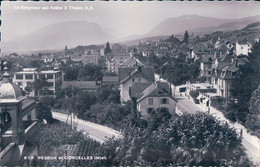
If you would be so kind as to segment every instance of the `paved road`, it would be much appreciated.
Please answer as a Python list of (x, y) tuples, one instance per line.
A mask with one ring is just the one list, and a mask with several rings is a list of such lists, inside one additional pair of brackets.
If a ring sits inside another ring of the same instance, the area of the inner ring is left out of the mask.
[[(83, 132), (85, 134), (97, 141), (101, 143), (105, 142), (105, 141), (114, 136), (116, 137), (114, 138), (118, 138), (121, 136), (119, 132), (115, 130), (108, 127), (97, 124), (87, 121), (82, 120), (77, 118), (76, 118), (74, 119), (73, 120), (73, 125), (76, 125), (78, 130)], [(54, 111), (52, 111), (52, 114), (53, 118), (57, 119), (63, 122), (66, 122), (68, 114), (59, 113)], [(70, 123), (70, 120), (67, 122)]]
[[(181, 112), (185, 113), (194, 114), (198, 111), (201, 111), (201, 109), (195, 105), (193, 105), (193, 103), (188, 99), (183, 96), (185, 95), (180, 96), (180, 94), (177, 90), (177, 87), (175, 91), (175, 86), (173, 85), (171, 85), (172, 89), (172, 96), (176, 98), (178, 100), (177, 107)], [(161, 80), (159, 81), (167, 82), (167, 81), (161, 78), (160, 78), (158, 74), (155, 74), (155, 80), (157, 81)]]
[[(211, 107), (210, 110), (210, 114), (212, 114), (219, 120), (225, 121), (228, 122), (231, 127), (235, 128), (237, 133), (240, 134), (241, 129), (243, 130), (243, 134), (242, 143), (246, 150), (245, 151), (247, 154), (249, 158), (254, 164), (260, 166), (260, 140), (256, 136), (250, 135), (245, 127), (238, 123), (233, 124), (227, 119), (224, 116), (221, 112)], [(192, 100), (193, 99), (189, 99), (185, 96), (184, 95), (180, 96), (180, 93), (177, 91), (178, 89), (175, 90), (174, 85), (172, 85), (173, 95), (174, 97), (174, 89), (175, 91), (175, 98), (177, 98), (178, 102), (177, 106), (178, 108), (181, 112), (193, 114), (197, 111), (205, 112), (207, 109), (199, 104), (195, 104)], [(159, 75), (155, 73), (155, 80), (158, 81), (159, 79)], [(159, 80), (168, 82), (167, 81), (163, 79)]]

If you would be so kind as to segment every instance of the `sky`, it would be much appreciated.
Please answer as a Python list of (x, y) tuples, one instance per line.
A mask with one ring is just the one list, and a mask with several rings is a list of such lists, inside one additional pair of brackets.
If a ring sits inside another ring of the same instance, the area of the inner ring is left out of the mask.
[(134, 34), (144, 34), (146, 33), (158, 24), (168, 18), (181, 16), (182, 15), (198, 15), (219, 18), (236, 19), (251, 16), (260, 15), (260, 6), (258, 2), (241, 2), (237, 1), (227, 2), (211, 2), (207, 1), (201, 2), (180, 1), (176, 2), (172, 1), (127, 1), (112, 1), (108, 2), (100, 1), (89, 2), (85, 1), (81, 2), (70, 1), (62, 2), (17, 2), (3, 1), (1, 5), (1, 21), (2, 19), (1, 32), (2, 42), (6, 42), (16, 38), (27, 34), (54, 23), (69, 21), (84, 20), (98, 23), (100, 26), (112, 31), (116, 31), (119, 37), (122, 37)]

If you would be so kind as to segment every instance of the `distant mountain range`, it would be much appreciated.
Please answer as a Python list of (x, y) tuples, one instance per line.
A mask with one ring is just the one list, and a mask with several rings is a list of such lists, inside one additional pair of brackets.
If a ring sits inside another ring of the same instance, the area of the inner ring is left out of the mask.
[(2, 43), (2, 50), (17, 50), (21, 51), (30, 50), (35, 50), (56, 49), (60, 49), (65, 47), (65, 45), (72, 47), (79, 45), (101, 44), (113, 38), (113, 37), (105, 33), (100, 26), (96, 23), (84, 21), (72, 21), (70, 22), (63, 22), (50, 25), (42, 28), (36, 31), (26, 35), (20, 37), (5, 43)]
[(197, 34), (198, 33), (211, 33), (217, 31), (229, 31), (241, 29), (248, 25), (249, 24), (255, 22), (260, 21), (260, 15), (256, 16), (248, 17), (240, 19), (220, 19), (216, 18), (208, 17), (193, 15), (187, 15), (183, 16), (171, 18), (170, 18), (162, 22), (153, 28), (148, 34), (155, 35), (167, 35), (184, 33), (186, 29), (190, 32)]
[(173, 34), (176, 35), (183, 34), (186, 29), (191, 33), (197, 34), (206, 33), (211, 33), (217, 31), (229, 31), (241, 29), (245, 27), (249, 24), (260, 21), (260, 15), (256, 16), (239, 19), (221, 19), (209, 17), (200, 16), (196, 15), (184, 15), (186, 16), (175, 17), (167, 19), (160, 23), (153, 28), (146, 34), (135, 35), (131, 35), (127, 37), (118, 39), (110, 34), (115, 34), (114, 29), (102, 27), (98, 24), (93, 22), (83, 21), (77, 21), (63, 22), (49, 25), (29, 34), (20, 37), (10, 41), (1, 44), (1, 48), (3, 52), (30, 51), (42, 50), (51, 49), (63, 49), (67, 45), (70, 47), (74, 47), (80, 45), (103, 44), (108, 41), (114, 42), (135, 41), (145, 39), (157, 38), (160, 36), (164, 36)]

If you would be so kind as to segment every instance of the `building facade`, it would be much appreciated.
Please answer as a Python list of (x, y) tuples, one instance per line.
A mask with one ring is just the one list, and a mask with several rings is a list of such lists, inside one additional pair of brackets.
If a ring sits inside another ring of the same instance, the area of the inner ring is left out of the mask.
[(13, 83), (17, 84), (17, 85), (25, 91), (26, 91), (26, 87), (30, 87), (32, 89), (29, 95), (34, 97), (40, 95), (40, 93), (38, 90), (34, 90), (33, 87), (33, 83), (38, 79), (45, 77), (47, 82), (48, 82), (48, 86), (47, 86), (50, 93), (51, 94), (55, 94), (56, 90), (60, 87), (61, 87), (63, 80), (63, 74), (61, 70), (57, 70), (39, 71), (34, 68), (26, 68), (19, 72), (14, 73)]
[(135, 107), (140, 117), (146, 119), (152, 111), (153, 112), (168, 112), (172, 114), (176, 112), (176, 108), (177, 100), (172, 97), (172, 93), (170, 85), (166, 82), (154, 82), (150, 83), (135, 83), (130, 89), (130, 96), (133, 102), (133, 104), (136, 104), (136, 107)]

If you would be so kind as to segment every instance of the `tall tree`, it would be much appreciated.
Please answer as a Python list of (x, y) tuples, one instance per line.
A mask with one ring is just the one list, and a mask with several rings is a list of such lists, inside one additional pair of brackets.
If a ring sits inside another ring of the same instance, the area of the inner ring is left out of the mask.
[(246, 126), (251, 130), (255, 131), (258, 136), (260, 136), (260, 116), (259, 118), (260, 112), (260, 84), (258, 87), (252, 94), (250, 101), (249, 113), (246, 118)]
[(106, 45), (104, 52), (104, 54), (111, 53), (111, 50), (109, 42), (107, 42)]
[(233, 98), (237, 99), (237, 103), (236, 105), (232, 104), (230, 105), (236, 106), (235, 110), (237, 111), (237, 119), (238, 119), (244, 123), (245, 123), (246, 119), (246, 116), (249, 112), (249, 102), (253, 91), (256, 90), (260, 82), (260, 42), (255, 42), (253, 45), (252, 52), (248, 55), (249, 61), (244, 65), (239, 67), (238, 73), (233, 83), (230, 91)]
[(183, 44), (184, 43), (186, 43), (186, 45), (189, 41), (189, 35), (187, 29), (184, 34)]
[(33, 83), (33, 86), (36, 91), (42, 91), (44, 87), (47, 87), (48, 85), (48, 84), (47, 80), (45, 76), (40, 75), (40, 78), (35, 80)]

